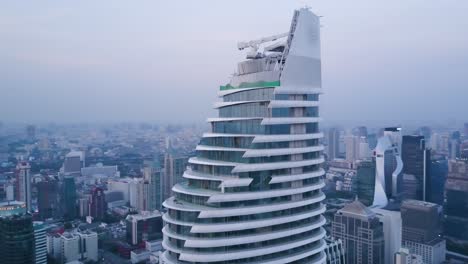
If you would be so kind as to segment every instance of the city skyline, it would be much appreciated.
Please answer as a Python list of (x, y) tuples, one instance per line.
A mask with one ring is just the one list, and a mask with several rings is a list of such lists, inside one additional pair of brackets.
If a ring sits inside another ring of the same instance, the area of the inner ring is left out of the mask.
[[(9, 114), (1, 116), (1, 121), (8, 122), (22, 120), (26, 122), (105, 122), (130, 121), (169, 122), (174, 121), (200, 123), (215, 112), (210, 105), (216, 99), (212, 92), (227, 82), (235, 64), (244, 55), (236, 50), (236, 43), (287, 30), (286, 25), (293, 10), (301, 5), (310, 4), (322, 18), (323, 71), (324, 90), (321, 116), (330, 124), (365, 120), (382, 123), (441, 122), (462, 121), (465, 105), (467, 76), (462, 71), (467, 68), (468, 38), (462, 33), (468, 22), (464, 14), (468, 3), (459, 1), (427, 1), (380, 3), (362, 0), (336, 6), (325, 1), (259, 2), (214, 3), (206, 0), (195, 3), (166, 3), (144, 2), (139, 5), (128, 5), (121, 2), (60, 4), (43, 2), (27, 6), (20, 3), (3, 3), (0, 13), (1, 34), (5, 40), (0, 50), (0, 77), (3, 81), (0, 111)], [(194, 111), (185, 112), (179, 109), (181, 104)], [(18, 107), (18, 101), (24, 102), (29, 107)], [(167, 110), (172, 111), (170, 116), (160, 115)], [(270, 11), (263, 14), (257, 11), (266, 8)]]

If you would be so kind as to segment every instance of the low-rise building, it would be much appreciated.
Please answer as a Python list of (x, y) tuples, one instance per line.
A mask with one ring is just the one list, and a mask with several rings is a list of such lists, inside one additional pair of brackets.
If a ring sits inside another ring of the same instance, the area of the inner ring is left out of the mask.
[(47, 252), (49, 256), (53, 258), (57, 261), (61, 263), (66, 263), (74, 261), (82, 260), (87, 261), (98, 261), (98, 237), (97, 233), (91, 231), (85, 230), (86, 231), (74, 232), (66, 232), (62, 234), (47, 234)]

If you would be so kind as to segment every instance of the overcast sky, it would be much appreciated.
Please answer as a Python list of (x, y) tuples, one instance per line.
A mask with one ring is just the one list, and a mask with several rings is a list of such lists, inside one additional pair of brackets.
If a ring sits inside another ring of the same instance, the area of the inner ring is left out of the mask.
[(383, 120), (391, 122), (418, 120), (436, 121), (468, 119), (468, 0), (403, 0), (381, 1), (370, 0), (336, 1), (249, 0), (223, 1), (112, 1), (1, 1), (0, 6), (0, 121), (42, 122), (125, 121), (201, 122), (215, 114), (212, 107), (219, 85), (227, 83), (239, 60), (245, 56), (235, 48), (237, 42), (288, 31), (293, 10), (306, 4), (316, 13), (322, 16), (322, 58), (323, 76), (322, 117), (329, 122), (366, 122)]

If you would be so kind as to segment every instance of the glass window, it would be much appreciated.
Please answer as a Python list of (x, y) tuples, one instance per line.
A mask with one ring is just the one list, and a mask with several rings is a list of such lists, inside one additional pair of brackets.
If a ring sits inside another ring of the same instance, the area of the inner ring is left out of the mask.
[(252, 142), (253, 138), (254, 137), (207, 137), (201, 139), (200, 145), (215, 146), (223, 147), (238, 148), (249, 148)]
[(224, 96), (223, 99), (224, 102), (245, 101), (262, 100), (272, 100), (273, 98), (273, 94), (274, 88), (258, 88), (260, 89), (255, 89), (251, 90), (241, 91), (227, 95)]
[(232, 121), (212, 122), (213, 133), (222, 133), (245, 134), (264, 134), (264, 126), (261, 125), (261, 119), (257, 119), (253, 120), (238, 120)]
[(257, 102), (253, 103), (248, 103), (229, 106), (223, 107), (219, 109), (219, 116), (222, 117), (268, 117), (269, 115), (268, 102)]

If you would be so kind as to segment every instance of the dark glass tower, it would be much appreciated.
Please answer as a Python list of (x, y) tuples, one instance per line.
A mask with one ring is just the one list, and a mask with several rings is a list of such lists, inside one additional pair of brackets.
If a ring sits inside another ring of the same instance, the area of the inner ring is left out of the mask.
[(431, 186), (430, 197), (429, 201), (440, 205), (444, 205), (444, 190), (448, 172), (448, 160), (443, 156), (436, 156), (432, 155), (431, 160), (430, 170)]
[[(412, 198), (418, 200), (429, 201), (431, 192), (430, 165), (430, 150), (426, 149), (424, 136), (409, 135), (403, 136), (402, 145), (403, 174), (413, 175), (417, 182), (417, 190), (405, 188), (405, 186), (409, 186), (410, 184), (405, 183), (405, 177), (403, 180), (403, 198)], [(406, 177), (406, 179), (412, 178), (414, 177)]]
[(440, 236), (442, 229), (442, 206), (433, 203), (415, 200), (404, 200), (401, 206), (402, 232), (402, 247), (409, 249), (410, 253), (422, 256), (423, 263), (441, 263), (445, 261), (446, 248), (445, 241)]
[(402, 228), (402, 241), (411, 241), (421, 243), (427, 243), (435, 239), (438, 239), (442, 231), (442, 206), (432, 203), (414, 200), (404, 200), (401, 206)]
[(70, 175), (68, 175), (64, 177), (62, 187), (62, 193), (61, 197), (63, 214), (65, 219), (71, 220), (75, 219), (77, 215), (76, 212), (77, 212), (76, 205), (76, 187), (74, 177)]
[[(444, 233), (449, 241), (453, 242), (449, 244), (449, 249), (453, 251), (457, 251), (464, 254), (468, 254), (468, 229), (468, 160), (453, 160), (449, 162), (449, 171), (445, 187), (446, 197), (446, 202), (444, 208), (445, 212)], [(461, 252), (459, 250), (465, 247), (465, 251)], [(450, 248), (450, 245), (457, 245), (452, 248)]]
[(0, 204), (0, 263), (16, 264), (35, 263), (35, 241), (33, 224), (31, 215), (26, 213), (26, 207), (24, 203), (14, 202), (9, 202)]
[(91, 196), (91, 200), (89, 206), (89, 211), (91, 216), (96, 220), (103, 220), (107, 209), (107, 205), (104, 192), (102, 188), (95, 188), (92, 192)]
[(375, 174), (376, 176), (375, 169), (376, 171), (375, 165), (375, 161), (364, 161), (358, 164), (356, 178), (357, 176), (357, 194), (358, 198), (364, 205), (369, 206), (373, 205), (375, 186)]

